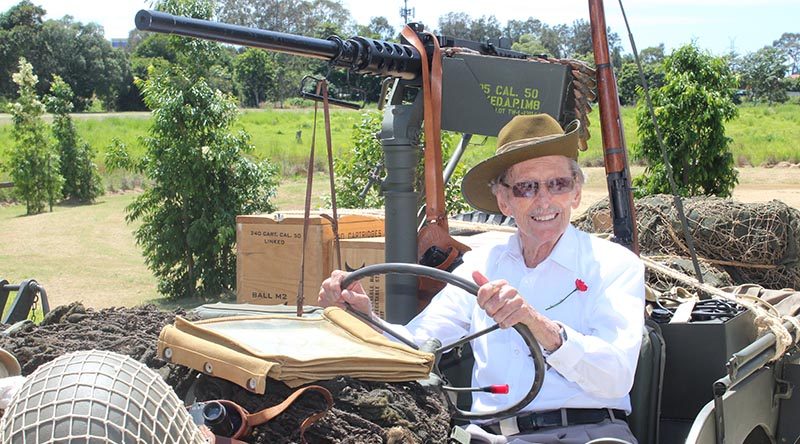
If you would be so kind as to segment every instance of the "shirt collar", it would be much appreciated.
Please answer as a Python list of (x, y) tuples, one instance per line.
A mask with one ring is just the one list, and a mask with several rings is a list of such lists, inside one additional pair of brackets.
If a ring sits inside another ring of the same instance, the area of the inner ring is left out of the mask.
[[(577, 271), (578, 266), (577, 262), (578, 258), (576, 253), (578, 246), (577, 231), (570, 223), (567, 228), (558, 241), (548, 257), (544, 260), (552, 260), (567, 269), (573, 271)], [(518, 260), (524, 261), (520, 244), (520, 238), (517, 231), (509, 239), (507, 245), (507, 253), (514, 258)]]
[(577, 262), (578, 258), (577, 252), (578, 248), (577, 230), (570, 223), (552, 251), (549, 258), (569, 270), (573, 271), (577, 271), (578, 266)]

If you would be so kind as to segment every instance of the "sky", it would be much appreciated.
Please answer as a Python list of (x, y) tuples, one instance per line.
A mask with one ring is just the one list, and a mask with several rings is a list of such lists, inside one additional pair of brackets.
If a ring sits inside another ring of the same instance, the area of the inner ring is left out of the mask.
[[(694, 41), (700, 47), (718, 55), (728, 54), (732, 48), (739, 54), (746, 54), (770, 45), (785, 32), (800, 32), (800, 0), (624, 0), (623, 4), (638, 50), (663, 43), (668, 51)], [(588, 19), (588, 0), (495, 0), (490, 2), (471, 0), (405, 0), (409, 9), (413, 7), (414, 19), (434, 29), (438, 22), (438, 17), (449, 12), (465, 12), (473, 18), (494, 15), (502, 25), (511, 19), (523, 20), (532, 16), (549, 25), (568, 24), (577, 19)], [(46, 18), (60, 18), (67, 14), (84, 23), (95, 22), (103, 26), (107, 38), (124, 38), (133, 27), (133, 20), (137, 10), (150, 7), (151, 0), (31, 0), (48, 11)], [(374, 16), (385, 16), (398, 31), (403, 22), (400, 11), (404, 4), (404, 0), (342, 0), (357, 23), (365, 24)], [(605, 1), (606, 22), (622, 39), (624, 52), (631, 52), (618, 1)], [(0, 0), (0, 12), (6, 11), (20, 0)]]

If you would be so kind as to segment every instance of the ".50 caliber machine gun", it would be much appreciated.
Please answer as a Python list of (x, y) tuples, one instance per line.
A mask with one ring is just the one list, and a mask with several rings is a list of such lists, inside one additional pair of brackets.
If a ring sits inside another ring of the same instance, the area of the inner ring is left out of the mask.
[[(325, 60), (332, 66), (345, 68), (357, 73), (393, 78), (393, 83), (386, 104), (380, 139), (383, 146), (386, 175), (381, 184), (385, 200), (385, 261), (393, 263), (418, 263), (426, 250), (418, 246), (418, 194), (414, 188), (421, 124), (424, 116), (427, 126), (436, 127), (436, 137), (426, 134), (426, 140), (438, 140), (438, 129), (461, 132), (464, 136), (446, 170), (451, 172), (473, 134), (493, 136), (516, 114), (548, 113), (564, 125), (577, 118), (587, 127), (586, 114), (590, 111), (589, 102), (594, 99), (594, 72), (581, 63), (536, 57), (508, 49), (501, 41), (481, 43), (433, 35), (424, 31), (420, 25), (410, 25), (403, 31), (403, 42), (397, 43), (362, 37), (320, 39), (178, 16), (155, 11), (142, 10), (135, 17), (137, 29), (206, 39)], [(425, 149), (425, 186), (426, 216), (419, 237), (429, 224), (447, 233), (447, 215), (445, 209), (441, 152), (429, 147)], [(405, 323), (416, 314), (417, 304), (413, 299), (417, 293), (417, 277), (389, 274), (386, 278), (386, 293), (394, 296), (386, 300), (386, 317), (391, 322)], [(425, 89), (433, 90), (433, 106), (426, 104)], [(628, 218), (626, 232), (632, 232), (633, 219)], [(631, 245), (630, 236), (623, 236), (623, 243)]]

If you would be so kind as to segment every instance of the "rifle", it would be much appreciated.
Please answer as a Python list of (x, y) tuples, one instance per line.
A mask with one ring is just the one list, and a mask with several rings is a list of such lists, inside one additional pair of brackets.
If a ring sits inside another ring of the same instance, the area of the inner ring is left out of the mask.
[[(526, 54), (510, 50), (504, 41), (473, 42), (425, 33), (420, 25), (409, 25), (403, 41), (397, 43), (357, 36), (345, 40), (336, 35), (323, 39), (177, 16), (161, 12), (143, 10), (136, 14), (136, 27), (140, 30), (194, 37), (324, 60), (332, 66), (348, 69), (355, 73), (394, 78), (393, 85), (384, 110), (384, 120), (379, 137), (382, 143), (386, 176), (382, 184), (385, 200), (385, 262), (418, 263), (422, 252), (417, 249), (417, 207), (419, 199), (414, 187), (421, 122), (425, 114), (426, 124), (437, 123), (436, 128), (460, 132), (467, 139), (473, 134), (494, 136), (516, 114), (548, 113), (563, 125), (582, 115), (576, 102), (574, 68), (555, 59), (530, 61)], [(387, 299), (386, 316), (390, 322), (405, 323), (417, 313), (417, 278), (405, 275), (387, 275), (385, 293), (398, 296)], [(441, 154), (429, 159), (432, 150), (426, 149), (426, 210), (426, 225), (434, 227), (448, 236), (443, 187)], [(441, 113), (423, 110), (423, 66), (441, 66)], [(433, 56), (436, 46), (441, 47), (441, 57)], [(416, 47), (408, 41), (409, 36), (417, 43)]]
[(609, 193), (609, 206), (611, 212), (614, 236), (613, 240), (628, 248), (638, 255), (639, 253), (638, 238), (635, 221), (635, 212), (628, 161), (616, 82), (610, 61), (605, 19), (602, 0), (589, 0), (590, 18), (594, 56), (597, 73), (598, 92), (605, 168)]

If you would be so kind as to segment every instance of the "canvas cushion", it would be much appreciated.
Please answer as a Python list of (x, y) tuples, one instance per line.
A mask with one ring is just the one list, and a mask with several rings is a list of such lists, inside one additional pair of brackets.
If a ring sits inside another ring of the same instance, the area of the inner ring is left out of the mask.
[(393, 342), (342, 309), (330, 306), (319, 316), (270, 315), (258, 316), (225, 317), (193, 322), (177, 316), (174, 324), (163, 328), (158, 341), (158, 355), (171, 362), (228, 380), (257, 393), (265, 393), (267, 377), (282, 381), (291, 387), (339, 376), (345, 376), (374, 381), (397, 382), (427, 379), (433, 365), (435, 355), (415, 350), (405, 345)]

